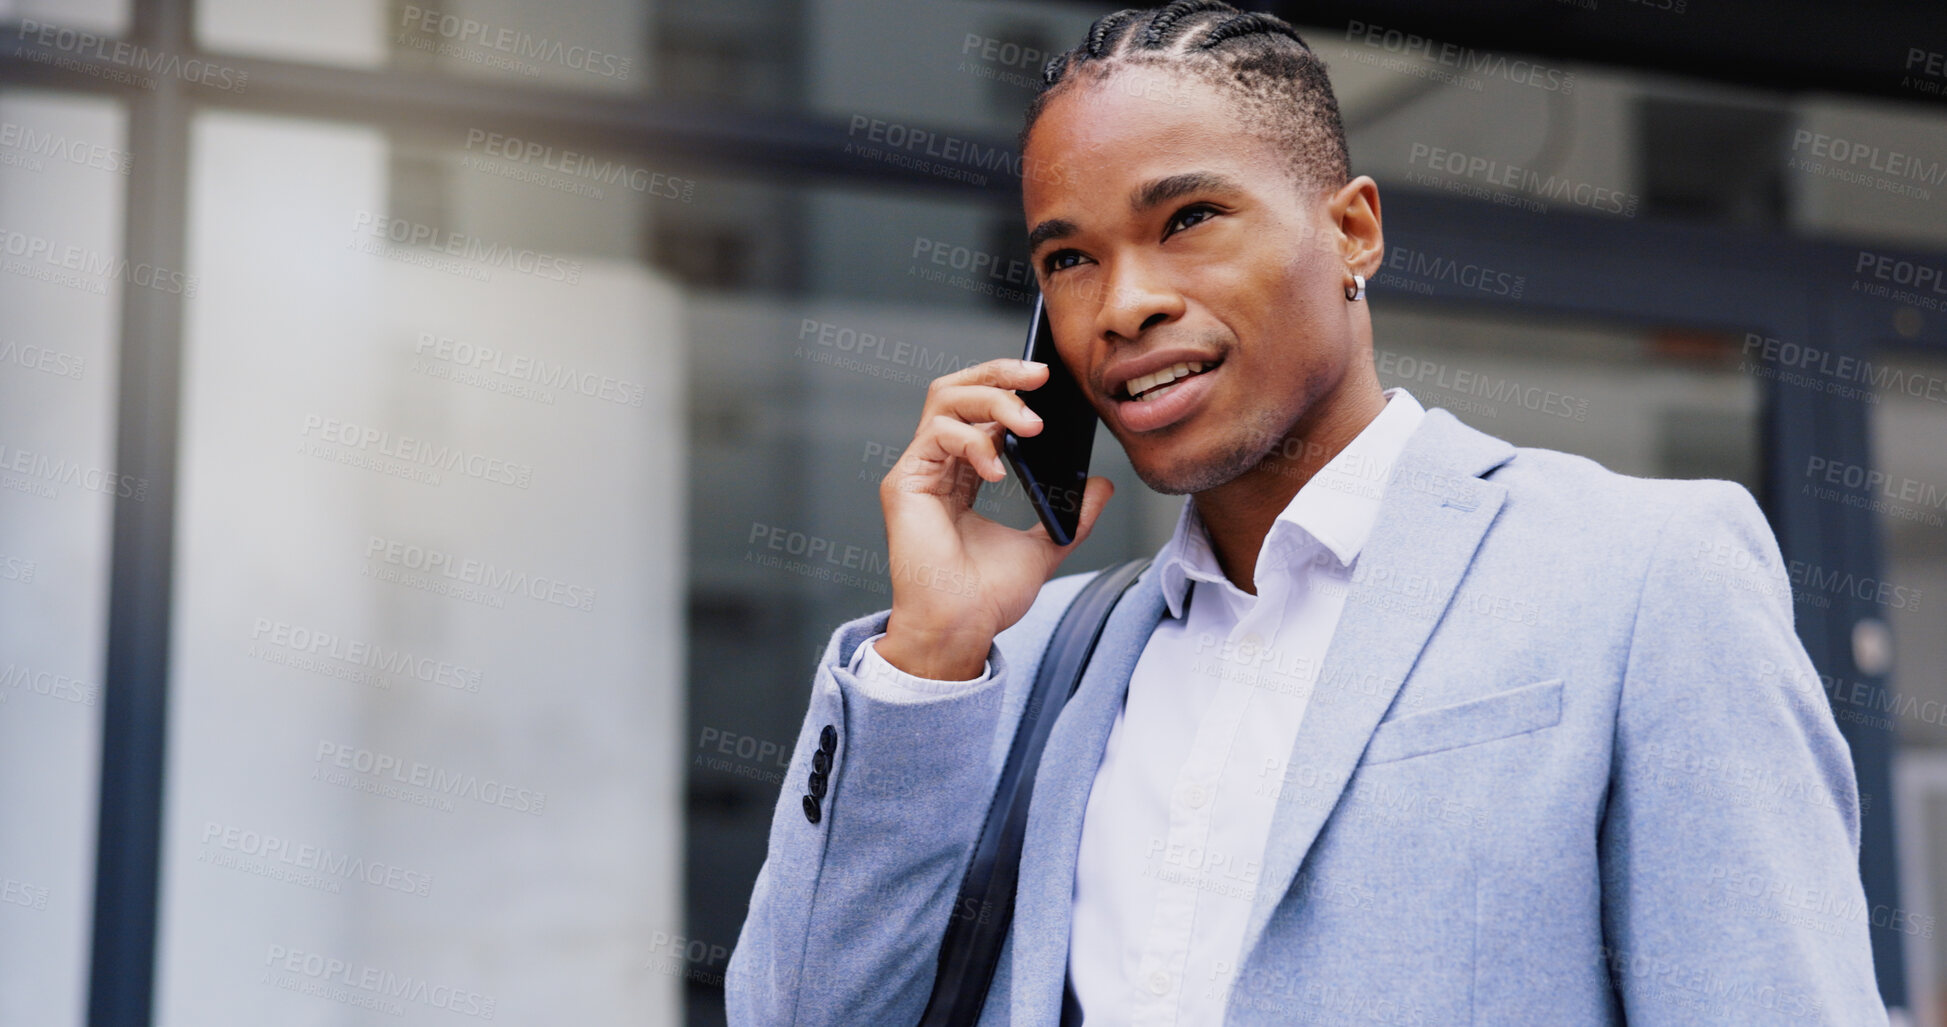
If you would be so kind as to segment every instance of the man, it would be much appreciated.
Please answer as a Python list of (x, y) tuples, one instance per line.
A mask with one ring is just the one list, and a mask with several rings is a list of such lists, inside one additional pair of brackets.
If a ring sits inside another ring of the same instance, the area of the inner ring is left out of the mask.
[[(1097, 21), (1084, 44), (1052, 61), (1024, 132), (1026, 225), (1060, 354), (1148, 486), (1189, 497), (1175, 534), (1111, 618), (1086, 675), (1050, 736), (1035, 784), (1011, 933), (981, 1018), (988, 1024), (1510, 1024), (1881, 1023), (1856, 862), (1859, 808), (1849, 757), (1792, 630), (1792, 598), (1775, 542), (1749, 493), (1731, 482), (1629, 479), (1576, 456), (1511, 446), (1377, 383), (1363, 286), (1384, 255), (1377, 185), (1350, 175), (1335, 102), (1320, 63), (1286, 24), (1216, 3), (1183, 2)], [(971, 511), (977, 480), (1000, 481), (999, 435), (1040, 429), (1016, 392), (1041, 385), (1046, 367), (995, 360), (934, 381), (914, 439), (880, 493), (894, 574), (892, 609), (839, 627), (824, 655), (726, 988), (733, 1023), (912, 1024), (927, 1002), (943, 932), (1044, 644), (1086, 574), (1049, 580), (1069, 550)], [(1112, 491), (1099, 477), (1086, 489), (1079, 534), (1085, 538)]]

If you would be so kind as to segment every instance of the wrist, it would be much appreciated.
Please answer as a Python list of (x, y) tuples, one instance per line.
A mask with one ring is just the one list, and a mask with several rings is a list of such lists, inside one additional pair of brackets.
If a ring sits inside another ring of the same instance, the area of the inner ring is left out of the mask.
[(913, 677), (943, 681), (966, 681), (978, 678), (984, 673), (993, 638), (965, 632), (931, 631), (921, 628), (903, 628), (895, 621), (888, 624), (886, 634), (874, 644), (878, 655), (893, 667)]

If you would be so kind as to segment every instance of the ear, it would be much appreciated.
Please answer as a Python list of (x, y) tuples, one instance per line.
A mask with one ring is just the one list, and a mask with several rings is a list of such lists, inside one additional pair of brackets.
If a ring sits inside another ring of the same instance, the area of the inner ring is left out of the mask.
[(1332, 194), (1327, 201), (1328, 216), (1341, 232), (1338, 254), (1350, 273), (1362, 274), (1368, 279), (1375, 277), (1383, 259), (1384, 244), (1377, 184), (1370, 176), (1361, 175), (1354, 178)]

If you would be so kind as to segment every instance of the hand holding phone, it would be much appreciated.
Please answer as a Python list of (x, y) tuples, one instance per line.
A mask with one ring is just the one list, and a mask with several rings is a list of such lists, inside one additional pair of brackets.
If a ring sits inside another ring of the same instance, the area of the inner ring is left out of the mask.
[(1045, 307), (1045, 298), (1037, 295), (1023, 358), (1049, 366), (1049, 378), (1040, 388), (1018, 394), (1043, 421), (1042, 431), (1026, 438), (1007, 430), (1004, 440), (1004, 451), (1044, 527), (1057, 544), (1066, 546), (1075, 539), (1098, 417), (1056, 350), (1052, 328)]
[[(930, 384), (914, 438), (881, 483), (892, 591), (891, 615), (876, 651), (896, 668), (926, 679), (963, 680), (977, 677), (995, 636), (1024, 615), (1075, 543), (1085, 538), (1114, 489), (1106, 477), (1083, 480), (1095, 417), (1077, 388), (1070, 403), (1049, 401), (1061, 393), (1042, 391), (1057, 380), (1073, 384), (1055, 350), (1039, 303), (1034, 319), (1044, 351), (1030, 341), (1030, 359), (1045, 352), (1038, 366), (1011, 359), (990, 360), (943, 375)], [(1015, 440), (1007, 458), (1042, 484), (1041, 525), (1024, 531), (989, 519), (972, 509), (981, 483), (1002, 481), (1008, 472), (1001, 453), (1008, 438)], [(1071, 417), (1077, 405), (1088, 414), (1083, 425)], [(1033, 398), (1049, 411), (1040, 416), (1029, 406)], [(1048, 435), (1045, 459), (1034, 440)]]

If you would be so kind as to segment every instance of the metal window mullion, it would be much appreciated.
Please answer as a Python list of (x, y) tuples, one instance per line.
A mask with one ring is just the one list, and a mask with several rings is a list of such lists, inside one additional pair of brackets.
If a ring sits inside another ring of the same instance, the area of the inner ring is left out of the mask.
[[(148, 484), (142, 498), (117, 496), (113, 514), (88, 1015), (89, 1027), (145, 1027), (153, 1021), (162, 818), (164, 806), (178, 451), (181, 404), (182, 295), (134, 284), (152, 277), (123, 275), (115, 434), (117, 471)], [(129, 151), (142, 155), (129, 174), (122, 255), (129, 265), (185, 270), (189, 102), (175, 77), (157, 75), (153, 89), (133, 91), (128, 99)], [(191, 35), (192, 0), (135, 0), (133, 38), (163, 52), (184, 53)]]

